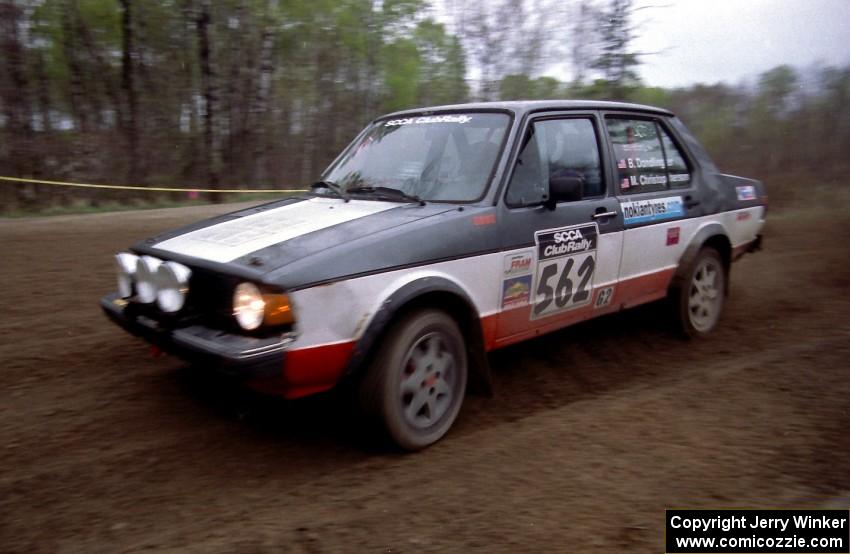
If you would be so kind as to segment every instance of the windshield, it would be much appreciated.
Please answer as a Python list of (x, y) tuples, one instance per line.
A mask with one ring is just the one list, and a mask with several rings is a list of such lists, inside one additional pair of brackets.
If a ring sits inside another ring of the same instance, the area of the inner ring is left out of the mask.
[(500, 150), (510, 120), (509, 115), (498, 113), (451, 114), (404, 117), (378, 121), (346, 153), (324, 176), (323, 180), (338, 184), (344, 191), (356, 193), (357, 189), (383, 187), (395, 189), (427, 201), (472, 201), (482, 197)]

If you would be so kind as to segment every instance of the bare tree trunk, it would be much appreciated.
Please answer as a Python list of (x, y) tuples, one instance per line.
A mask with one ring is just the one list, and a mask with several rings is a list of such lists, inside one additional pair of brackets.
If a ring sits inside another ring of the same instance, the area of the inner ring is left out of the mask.
[(251, 173), (251, 180), (253, 184), (262, 183), (268, 180), (266, 162), (269, 140), (269, 126), (263, 122), (270, 115), (269, 100), (271, 94), (274, 65), (273, 49), (274, 43), (274, 36), (270, 27), (266, 26), (262, 31), (260, 49), (260, 61), (258, 81), (256, 85), (256, 93), (251, 111), (250, 118), (253, 123), (252, 127), (259, 130), (255, 133), (254, 156)]
[[(34, 169), (33, 152), (32, 108), (29, 95), (29, 84), (25, 69), (25, 55), (19, 31), (20, 20), (22, 16), (21, 9), (12, 1), (1, 1), (0, 6), (0, 30), (2, 38), (0, 49), (4, 61), (2, 68), (7, 77), (0, 82), (0, 98), (5, 109), (6, 127), (12, 138), (9, 149), (10, 169), (17, 176), (32, 177)], [(35, 195), (31, 187), (18, 186), (14, 195), (8, 195), (17, 199), (18, 203), (26, 203)]]
[(35, 61), (35, 77), (38, 89), (36, 94), (38, 105), (38, 110), (41, 115), (42, 126), (45, 134), (49, 136), (53, 129), (51, 117), (51, 107), (50, 86), (45, 67), (45, 62), (42, 52), (38, 52)]
[(122, 86), (127, 106), (123, 123), (126, 138), (129, 149), (128, 180), (140, 182), (138, 161), (137, 98), (134, 83), (134, 72), (133, 55), (134, 47), (132, 5), (131, 0), (120, 0), (122, 12)]
[(90, 125), (86, 103), (86, 94), (84, 88), (83, 72), (77, 57), (73, 40), (74, 32), (73, 16), (69, 4), (64, 4), (61, 15), (62, 37), (62, 47), (68, 64), (69, 78), (69, 102), (73, 120), (78, 133), (84, 135), (88, 133)]
[[(101, 48), (96, 42), (89, 27), (74, 7), (74, 32), (80, 39), (90, 59), (94, 61), (95, 69), (100, 78), (94, 82), (103, 84), (106, 98), (115, 111), (115, 123), (123, 120), (123, 106), (119, 92), (111, 75), (111, 65), (104, 56)], [(93, 99), (96, 103), (97, 108), (95, 112), (101, 123), (104, 127), (108, 127), (111, 122), (106, 117), (103, 100), (99, 95), (93, 94)]]
[[(199, 59), (201, 75), (201, 85), (204, 102), (203, 130), (205, 149), (205, 160), (208, 170), (209, 188), (219, 189), (219, 156), (215, 126), (216, 116), (216, 99), (213, 81), (214, 75), (212, 67), (209, 28), (212, 21), (211, 17), (209, 0), (202, 0), (196, 23), (197, 36), (199, 48)], [(222, 201), (220, 195), (213, 193), (212, 200), (217, 203)]]

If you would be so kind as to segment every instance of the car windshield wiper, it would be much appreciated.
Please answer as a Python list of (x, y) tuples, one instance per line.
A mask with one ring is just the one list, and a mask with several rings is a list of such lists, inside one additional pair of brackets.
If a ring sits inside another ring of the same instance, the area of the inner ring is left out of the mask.
[(323, 181), (318, 181), (312, 184), (310, 188), (314, 190), (318, 188), (325, 188), (331, 191), (347, 202), (350, 200), (350, 197), (342, 187), (336, 183), (328, 180), (321, 180)]
[(415, 202), (422, 206), (426, 205), (426, 202), (421, 197), (407, 193), (401, 190), (389, 187), (380, 186), (376, 187), (370, 186), (361, 186), (348, 189), (348, 192), (353, 193), (358, 193), (375, 194), (390, 199), (407, 200), (405, 201)]

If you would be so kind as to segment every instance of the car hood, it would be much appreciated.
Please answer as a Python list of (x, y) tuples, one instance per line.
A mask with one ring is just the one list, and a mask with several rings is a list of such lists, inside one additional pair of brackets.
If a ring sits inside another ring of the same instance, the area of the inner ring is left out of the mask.
[(472, 218), (486, 208), (429, 203), (424, 206), (418, 204), (353, 199), (347, 202), (337, 198), (313, 197), (291, 199), (221, 216), (150, 239), (134, 248), (141, 252), (238, 275), (260, 277), (262, 281), (290, 289), (364, 273), (382, 271), (395, 267), (419, 263), (492, 247), (491, 240), (445, 240), (463, 227), (471, 227)]

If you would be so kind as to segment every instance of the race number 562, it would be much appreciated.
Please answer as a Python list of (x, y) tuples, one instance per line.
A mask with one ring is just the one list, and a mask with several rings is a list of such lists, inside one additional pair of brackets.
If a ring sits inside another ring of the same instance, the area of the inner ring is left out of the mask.
[(536, 296), (533, 311), (533, 318), (544, 317), (558, 312), (573, 309), (589, 303), (591, 295), (593, 274), (596, 266), (596, 252), (589, 252), (582, 254), (558, 258), (540, 264), (538, 268), (538, 278), (535, 291)]

